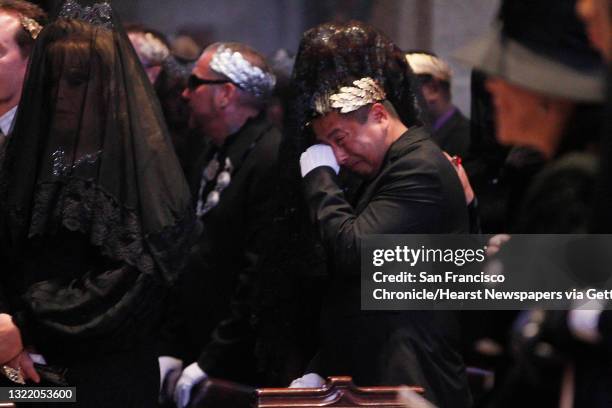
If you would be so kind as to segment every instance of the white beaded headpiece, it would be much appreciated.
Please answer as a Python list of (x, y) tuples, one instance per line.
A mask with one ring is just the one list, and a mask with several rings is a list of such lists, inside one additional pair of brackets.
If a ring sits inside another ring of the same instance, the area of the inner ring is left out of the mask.
[(406, 56), (407, 61), (413, 71), (417, 75), (427, 74), (442, 81), (450, 81), (452, 77), (452, 71), (449, 65), (441, 59), (429, 54), (419, 53), (408, 53)]
[(352, 82), (352, 86), (345, 86), (340, 88), (339, 92), (333, 94), (319, 95), (314, 100), (315, 110), (318, 114), (323, 115), (332, 111), (332, 109), (339, 109), (341, 113), (350, 113), (366, 105), (382, 101), (386, 99), (386, 94), (380, 85), (373, 79), (369, 77), (365, 77)]
[(128, 34), (130, 40), (142, 59), (145, 66), (150, 66), (161, 65), (170, 55), (170, 50), (161, 40), (149, 32), (144, 33), (138, 32)]
[(96, 3), (90, 6), (82, 6), (74, 0), (66, 0), (61, 9), (59, 15), (60, 18), (73, 19), (80, 20), (88, 23), (94, 25), (110, 29), (112, 28), (112, 9), (109, 3), (105, 2), (100, 3)]
[(269, 95), (273, 90), (276, 82), (276, 78), (273, 74), (265, 72), (260, 68), (253, 65), (243, 57), (241, 53), (232, 50), (224, 45), (220, 45), (214, 54), (210, 63), (210, 68), (216, 72), (229, 78), (232, 82), (245, 91), (257, 97), (263, 97)]

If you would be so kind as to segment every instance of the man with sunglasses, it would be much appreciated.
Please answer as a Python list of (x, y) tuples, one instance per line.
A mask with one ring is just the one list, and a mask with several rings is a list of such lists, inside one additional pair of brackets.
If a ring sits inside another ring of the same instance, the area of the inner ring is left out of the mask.
[(175, 334), (180, 340), (164, 351), (160, 361), (162, 381), (169, 371), (181, 369), (183, 359), (186, 364), (173, 393), (177, 406), (182, 407), (188, 404), (192, 387), (208, 376), (254, 384), (253, 345), (250, 309), (246, 300), (252, 293), (254, 270), (266, 239), (265, 230), (270, 225), (276, 181), (276, 163), (281, 136), (279, 131), (266, 121), (263, 112), (275, 84), (275, 78), (262, 56), (250, 47), (237, 43), (217, 43), (206, 48), (196, 64), (183, 95), (190, 109), (190, 127), (201, 135), (207, 143), (189, 179), (197, 214), (204, 228), (180, 288), (178, 313), (187, 316)]

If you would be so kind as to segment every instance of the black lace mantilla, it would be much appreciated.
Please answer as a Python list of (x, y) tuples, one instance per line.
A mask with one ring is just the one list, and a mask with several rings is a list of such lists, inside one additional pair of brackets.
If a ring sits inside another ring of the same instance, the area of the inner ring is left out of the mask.
[(146, 234), (143, 230), (136, 210), (119, 205), (115, 199), (98, 186), (89, 181), (71, 177), (38, 184), (34, 197), (32, 212), (29, 218), (19, 209), (9, 208), (9, 216), (20, 225), (29, 225), (29, 238), (42, 234), (56, 235), (61, 227), (88, 236), (91, 244), (100, 248), (103, 255), (115, 260), (123, 261), (135, 267), (143, 273), (160, 276), (166, 283), (173, 284), (184, 266), (184, 261), (194, 238), (196, 231), (192, 208), (187, 208), (180, 214), (175, 215), (175, 224), (164, 227), (159, 231)]

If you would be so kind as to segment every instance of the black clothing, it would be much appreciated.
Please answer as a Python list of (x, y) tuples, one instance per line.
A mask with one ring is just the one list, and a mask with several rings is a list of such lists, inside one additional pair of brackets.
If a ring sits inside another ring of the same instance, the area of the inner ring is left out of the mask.
[(465, 157), (469, 151), (471, 138), (470, 133), (470, 121), (463, 115), (459, 109), (455, 109), (454, 113), (440, 127), (432, 132), (431, 137), (442, 150), (453, 156)]
[(304, 177), (306, 197), (313, 216), (317, 222), (324, 246), (329, 254), (332, 271), (327, 298), (323, 305), (321, 328), (321, 351), (310, 369), (322, 376), (335, 375), (351, 375), (357, 384), (365, 386), (374, 385), (413, 384), (425, 387), (426, 397), (440, 406), (460, 407), (469, 405), (470, 398), (461, 357), (457, 352), (457, 326), (451, 315), (443, 312), (414, 311), (404, 312), (366, 312), (360, 310), (360, 244), (362, 237), (369, 234), (434, 233), (467, 233), (469, 226), (464, 194), (455, 171), (450, 163), (422, 129), (418, 128), (407, 132), (391, 145), (379, 173), (372, 179), (364, 183), (353, 204), (348, 203), (333, 171), (327, 167), (316, 168)]
[[(50, 365), (65, 369), (68, 385), (78, 385), (80, 390), (111, 390), (121, 406), (146, 406), (157, 397), (159, 383), (152, 380), (159, 377), (153, 344), (168, 294), (181, 272), (195, 225), (188, 188), (175, 155), (151, 86), (119, 22), (107, 5), (98, 5), (100, 14), (75, 13), (94, 24), (77, 19), (63, 18), (45, 27), (35, 45), (13, 133), (7, 145), (5, 161), (0, 172), (0, 257), (6, 257), (0, 280), (8, 300), (8, 310), (19, 328), (26, 344), (42, 354)], [(98, 406), (108, 404), (108, 396), (101, 391), (92, 396), (80, 398), (76, 406)], [(111, 375), (113, 364), (119, 372), (128, 364), (130, 381), (125, 381), (123, 374)]]
[(473, 69), (471, 77), (471, 114), (470, 145), (469, 151), (463, 158), (463, 165), (479, 203), (479, 211), (483, 233), (498, 233), (507, 231), (505, 221), (505, 208), (507, 189), (500, 182), (500, 176), (509, 148), (500, 145), (495, 136), (494, 109), (490, 94), (485, 85), (487, 76), (482, 72)]
[[(495, 407), (515, 406), (519, 404), (528, 404), (546, 407), (558, 407), (562, 377), (570, 363), (574, 366), (574, 407), (608, 407), (612, 401), (609, 385), (612, 381), (612, 342), (609, 335), (609, 312), (604, 310), (599, 321), (603, 340), (600, 344), (587, 344), (573, 337), (567, 326), (567, 311), (548, 311), (542, 325), (541, 334), (514, 348), (519, 351), (513, 366), (494, 403)], [(588, 233), (592, 214), (599, 160), (592, 154), (574, 152), (554, 159), (535, 175), (525, 193), (517, 218), (516, 231), (523, 233)], [(541, 342), (551, 343), (554, 352), (548, 357), (538, 356), (533, 346)]]
[(253, 306), (256, 335), (255, 353), (257, 365), (258, 379), (262, 380), (262, 386), (273, 387), (286, 387), (295, 379), (301, 376), (318, 348), (318, 332), (322, 296), (327, 286), (327, 269), (325, 251), (321, 244), (316, 230), (308, 215), (308, 209), (303, 196), (302, 179), (299, 167), (299, 157), (305, 148), (287, 133), (279, 146), (279, 182), (276, 190), (275, 209), (272, 224), (272, 237), (266, 244), (261, 263), (257, 288)]
[(549, 163), (536, 175), (525, 193), (517, 219), (516, 231), (523, 233), (545, 233), (549, 234), (562, 233), (587, 233), (592, 212), (592, 206), (595, 190), (595, 181), (598, 169), (598, 160), (593, 155), (584, 153), (571, 153)]
[[(222, 191), (218, 205), (202, 216), (203, 231), (197, 246), (193, 251), (186, 276), (181, 285), (181, 314), (191, 312), (196, 314), (186, 319), (185, 326), (178, 334), (183, 342), (182, 349), (173, 350), (174, 354), (181, 354), (189, 361), (197, 360), (201, 368), (209, 375), (236, 381), (253, 382), (253, 329), (251, 323), (251, 303), (256, 268), (264, 247), (269, 242), (269, 229), (275, 208), (274, 195), (277, 185), (277, 161), (281, 135), (276, 129), (260, 116), (250, 120), (219, 149), (210, 144), (202, 153), (190, 181), (191, 189), (197, 202), (203, 171), (214, 156), (229, 158), (234, 169), (229, 186)], [(206, 190), (202, 199), (206, 200)]]

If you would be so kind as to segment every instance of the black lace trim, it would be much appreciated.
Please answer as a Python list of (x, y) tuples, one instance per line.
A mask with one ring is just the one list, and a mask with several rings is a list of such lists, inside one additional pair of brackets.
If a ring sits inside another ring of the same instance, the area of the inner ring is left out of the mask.
[(13, 208), (8, 211), (10, 217), (20, 226), (28, 226), (29, 238), (39, 235), (55, 235), (62, 228), (81, 233), (88, 237), (91, 244), (101, 248), (103, 255), (112, 259), (126, 262), (145, 274), (156, 275), (157, 270), (165, 282), (173, 284), (182, 269), (196, 230), (192, 208), (187, 208), (178, 215), (174, 224), (164, 227), (161, 231), (145, 234), (136, 211), (120, 204), (109, 194), (91, 181), (74, 178), (62, 178), (61, 180), (37, 184), (31, 215), (28, 220), (20, 209)]

